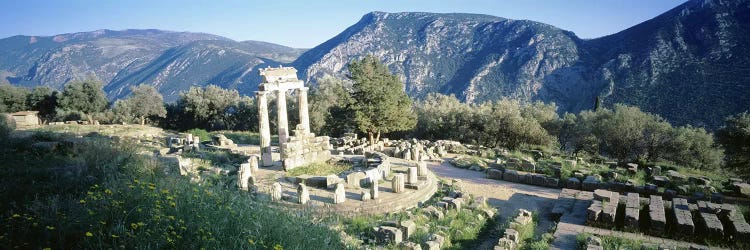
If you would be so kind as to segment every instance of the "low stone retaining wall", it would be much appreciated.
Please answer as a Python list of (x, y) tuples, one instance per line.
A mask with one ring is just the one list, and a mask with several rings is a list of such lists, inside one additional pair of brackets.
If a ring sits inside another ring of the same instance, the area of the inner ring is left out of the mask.
[(499, 169), (493, 169), (488, 169), (487, 173), (487, 177), (491, 179), (503, 180), (506, 181), (525, 184), (546, 187), (555, 188), (559, 188), (559, 179), (555, 177), (551, 177), (541, 174), (537, 174), (520, 171), (512, 170), (507, 170), (503, 171)]

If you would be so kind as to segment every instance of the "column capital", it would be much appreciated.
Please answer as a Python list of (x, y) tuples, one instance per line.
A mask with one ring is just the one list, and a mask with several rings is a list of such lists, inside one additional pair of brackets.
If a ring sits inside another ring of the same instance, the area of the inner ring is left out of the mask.
[(302, 92), (307, 91), (309, 90), (309, 87), (301, 87), (296, 89), (299, 91), (304, 91)]
[(266, 95), (267, 93), (267, 91), (255, 91), (256, 96)]

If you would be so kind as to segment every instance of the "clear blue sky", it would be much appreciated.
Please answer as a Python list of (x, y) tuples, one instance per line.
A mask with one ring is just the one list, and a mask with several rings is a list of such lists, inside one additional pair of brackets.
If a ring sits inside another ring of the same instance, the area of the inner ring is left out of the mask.
[(373, 11), (400, 12), (411, 11), (446, 13), (452, 12), (486, 14), (514, 19), (525, 19), (543, 22), (574, 32), (582, 38), (593, 38), (614, 33), (654, 17), (686, 1), (684, 0), (465, 0), (330, 0), (285, 1), (281, 0), (255, 1), (233, 0), (198, 1), (192, 0), (46, 0), (0, 0), (0, 38), (16, 35), (48, 35), (105, 29), (119, 30), (133, 28), (140, 29), (151, 28), (178, 31), (204, 32), (223, 36), (236, 40), (260, 40), (300, 48), (314, 47), (339, 33), (359, 20), (363, 14)]

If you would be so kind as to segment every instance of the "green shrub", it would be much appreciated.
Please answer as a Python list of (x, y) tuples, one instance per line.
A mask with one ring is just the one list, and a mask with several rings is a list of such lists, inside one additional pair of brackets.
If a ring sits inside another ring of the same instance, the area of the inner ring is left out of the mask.
[(11, 116), (3, 114), (0, 114), (0, 138), (5, 138), (9, 135), (11, 131), (15, 130), (16, 126), (15, 122)]
[(193, 135), (194, 136), (198, 136), (201, 141), (201, 142), (210, 141), (211, 141), (211, 135), (206, 130), (197, 128), (193, 128), (195, 129), (192, 129), (185, 131), (185, 133), (189, 133)]

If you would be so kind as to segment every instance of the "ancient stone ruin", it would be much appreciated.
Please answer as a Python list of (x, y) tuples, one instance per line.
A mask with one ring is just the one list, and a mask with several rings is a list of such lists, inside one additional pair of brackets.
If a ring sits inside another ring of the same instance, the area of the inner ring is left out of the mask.
[[(690, 239), (694, 237), (714, 239), (723, 239), (730, 238), (736, 241), (747, 242), (750, 236), (750, 226), (735, 206), (730, 204), (720, 204), (702, 200), (690, 201), (684, 198), (675, 198), (666, 201), (662, 196), (652, 195), (647, 198), (641, 198), (638, 193), (629, 193), (622, 195), (617, 192), (600, 189), (593, 191), (593, 198), (587, 210), (586, 225), (608, 229), (617, 227), (616, 221), (622, 221), (622, 229), (626, 231), (638, 231), (645, 228), (650, 235), (663, 236), (668, 230), (679, 239)], [(565, 193), (571, 190), (564, 189), (556, 207), (570, 207), (566, 199)], [(617, 206), (624, 207), (624, 214), (617, 213)], [(640, 217), (641, 209), (649, 216), (644, 218)], [(552, 213), (563, 213), (566, 211), (557, 212), (558, 208), (554, 208)]]
[(196, 150), (200, 149), (200, 138), (189, 133), (178, 136), (171, 136), (167, 138), (167, 145), (170, 150), (166, 153), (171, 153), (187, 151)]
[[(296, 70), (292, 67), (281, 67), (260, 69), (259, 73), (262, 77), (262, 81), (259, 85), (256, 95), (258, 105), (261, 158), (261, 165), (267, 167), (273, 164), (272, 156), (270, 128), (268, 110), (268, 95), (274, 92), (277, 96), (277, 119), (279, 146), (281, 153), (281, 161), (285, 170), (291, 169), (310, 162), (323, 161), (330, 159), (330, 146), (328, 137), (317, 137), (310, 131), (307, 96), (308, 89), (301, 80), (296, 77)], [(295, 136), (289, 136), (286, 97), (289, 90), (295, 91), (298, 99), (300, 124), (294, 128)]]

